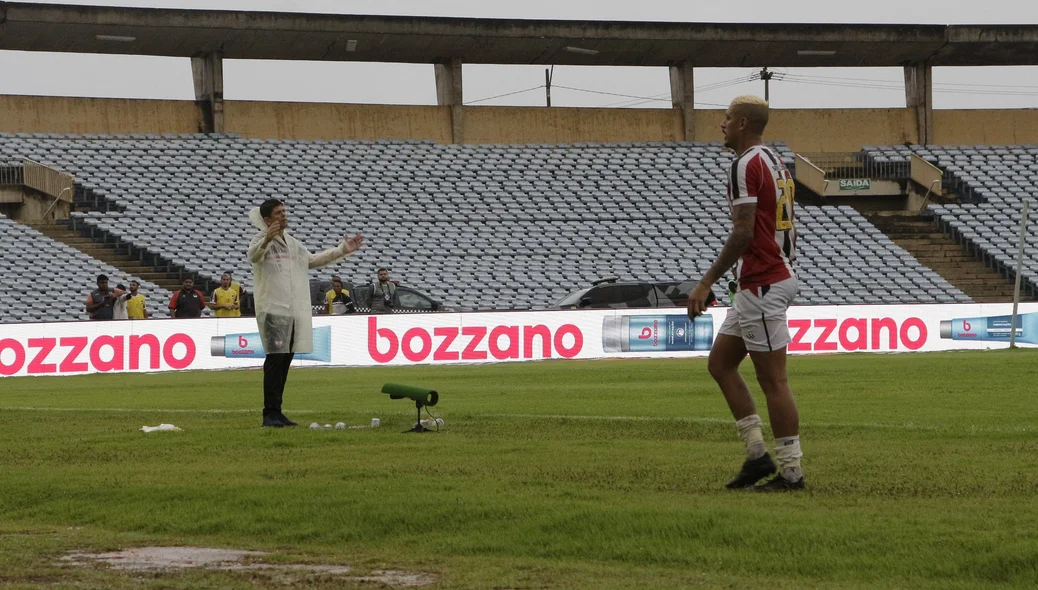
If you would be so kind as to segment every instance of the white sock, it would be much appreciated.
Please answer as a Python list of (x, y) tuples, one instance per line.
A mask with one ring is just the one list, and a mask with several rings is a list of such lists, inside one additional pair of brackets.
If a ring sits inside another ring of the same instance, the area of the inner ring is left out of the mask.
[(766, 454), (766, 449), (761, 429), (762, 423), (760, 416), (757, 414), (753, 414), (735, 422), (740, 435), (746, 446), (747, 459), (753, 460), (761, 457)]
[(802, 452), (798, 435), (775, 439), (776, 447), (776, 459), (778, 464), (779, 472), (787, 481), (793, 482), (797, 481), (803, 477), (803, 471), (801, 465)]

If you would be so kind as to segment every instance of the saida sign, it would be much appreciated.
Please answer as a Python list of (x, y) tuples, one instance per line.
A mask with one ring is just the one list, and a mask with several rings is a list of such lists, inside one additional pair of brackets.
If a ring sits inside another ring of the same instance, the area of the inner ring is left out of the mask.
[(871, 179), (839, 179), (839, 191), (846, 191), (871, 190)]

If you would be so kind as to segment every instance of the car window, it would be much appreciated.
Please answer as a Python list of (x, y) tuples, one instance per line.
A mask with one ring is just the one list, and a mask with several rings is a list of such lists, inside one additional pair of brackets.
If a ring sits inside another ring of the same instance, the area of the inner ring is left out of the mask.
[(649, 284), (622, 284), (620, 285), (604, 285), (593, 288), (589, 294), (591, 300), (590, 307), (611, 307), (615, 308), (636, 307), (652, 307), (653, 305), (650, 295), (652, 288)]
[(582, 289), (580, 290), (568, 295), (553, 305), (552, 307), (562, 307), (577, 306), (580, 300), (590, 289)]
[(653, 290), (651, 285), (647, 284), (622, 285), (623, 303), (628, 307), (652, 307), (653, 303), (650, 298), (650, 294)]
[(433, 310), (432, 301), (426, 297), (420, 294), (410, 290), (401, 288), (397, 290), (400, 303), (402, 308), (425, 310)]
[(603, 285), (591, 289), (587, 295), (590, 300), (589, 307), (599, 307), (614, 306), (623, 303), (624, 299), (624, 295), (622, 286), (616, 285)]
[(696, 284), (690, 281), (686, 281), (681, 283), (661, 283), (656, 286), (659, 296), (659, 306), (686, 306), (689, 294), (694, 288)]

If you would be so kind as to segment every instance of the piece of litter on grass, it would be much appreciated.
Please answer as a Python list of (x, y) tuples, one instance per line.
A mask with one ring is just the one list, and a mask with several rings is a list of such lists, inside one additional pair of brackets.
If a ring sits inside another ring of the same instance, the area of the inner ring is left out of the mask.
[(161, 424), (158, 426), (142, 426), (140, 430), (147, 433), (158, 431), (182, 431), (182, 429), (172, 424)]

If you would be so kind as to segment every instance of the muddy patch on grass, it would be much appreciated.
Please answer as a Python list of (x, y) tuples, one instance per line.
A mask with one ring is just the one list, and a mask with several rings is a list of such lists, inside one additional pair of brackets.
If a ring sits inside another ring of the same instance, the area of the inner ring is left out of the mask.
[(71, 553), (61, 559), (76, 565), (85, 565), (98, 562), (106, 563), (116, 569), (136, 571), (162, 569), (188, 568), (227, 569), (246, 565), (243, 561), (251, 558), (266, 555), (262, 552), (194, 547), (144, 547), (112, 552), (92, 554), (88, 553)]
[(298, 564), (276, 564), (263, 562), (262, 558), (270, 554), (265, 552), (196, 547), (143, 547), (103, 553), (73, 552), (61, 558), (64, 563), (75, 566), (84, 566), (101, 563), (116, 569), (132, 571), (171, 570), (193, 568), (228, 571), (264, 571), (283, 574), (293, 573), (341, 576), (357, 581), (380, 583), (391, 587), (412, 588), (428, 586), (436, 583), (439, 579), (431, 574), (391, 570), (376, 570), (366, 574), (353, 575), (351, 566), (345, 565)]

